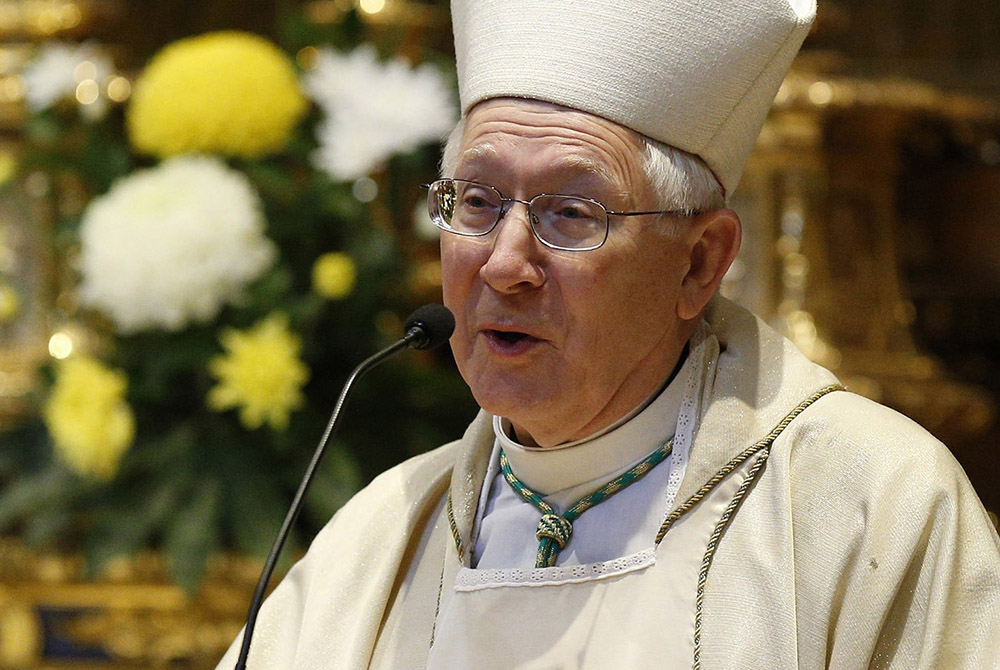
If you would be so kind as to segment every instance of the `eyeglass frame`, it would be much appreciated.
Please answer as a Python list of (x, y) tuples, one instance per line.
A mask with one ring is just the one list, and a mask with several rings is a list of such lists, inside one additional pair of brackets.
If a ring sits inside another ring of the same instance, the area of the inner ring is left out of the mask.
[[(428, 190), (428, 210), (430, 210), (430, 190), (437, 184), (448, 182), (468, 184), (492, 190), (499, 196), (500, 205), (497, 217), (491, 226), (482, 232), (462, 232), (439, 225), (431, 215), (431, 222), (440, 230), (464, 237), (482, 237), (491, 233), (510, 210), (510, 206), (504, 207), (505, 203), (513, 204), (518, 203), (526, 205), (530, 227), (535, 238), (545, 246), (557, 250), (575, 252), (582, 252), (596, 250), (604, 245), (610, 233), (610, 216), (620, 216), (627, 217), (660, 214), (661, 215), (674, 215), (690, 217), (699, 215), (701, 211), (686, 209), (640, 211), (621, 211), (611, 210), (598, 200), (576, 195), (549, 193), (540, 193), (533, 196), (528, 200), (506, 197), (494, 186), (471, 180), (452, 178), (441, 178), (422, 186)], [(542, 238), (536, 228), (537, 217), (532, 212), (532, 202), (543, 197), (557, 197), (570, 198), (589, 202), (601, 208), (605, 214), (604, 235), (600, 242), (594, 245), (582, 247), (567, 247), (556, 245)]]

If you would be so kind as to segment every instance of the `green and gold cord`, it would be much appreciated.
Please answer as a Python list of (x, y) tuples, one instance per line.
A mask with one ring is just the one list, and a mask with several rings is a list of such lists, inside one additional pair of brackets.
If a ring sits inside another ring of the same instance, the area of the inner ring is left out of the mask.
[(537, 508), (542, 514), (536, 533), (539, 543), (535, 568), (554, 567), (559, 553), (570, 541), (573, 530), (572, 523), (585, 511), (609, 498), (641, 478), (670, 455), (672, 451), (673, 438), (671, 438), (633, 467), (590, 494), (582, 498), (561, 515), (540, 496), (521, 482), (512, 471), (504, 450), (500, 451), (500, 463), (503, 474), (508, 483), (524, 500)]

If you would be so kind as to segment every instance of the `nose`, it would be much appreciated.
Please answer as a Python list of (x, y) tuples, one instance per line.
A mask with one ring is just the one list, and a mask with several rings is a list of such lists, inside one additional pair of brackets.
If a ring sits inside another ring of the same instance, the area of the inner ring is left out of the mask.
[(513, 202), (499, 223), (493, 237), (493, 244), (488, 257), (480, 269), (480, 276), (487, 285), (501, 293), (513, 293), (539, 287), (544, 283), (545, 277), (542, 262), (545, 252), (531, 229), (527, 205), (519, 202)]

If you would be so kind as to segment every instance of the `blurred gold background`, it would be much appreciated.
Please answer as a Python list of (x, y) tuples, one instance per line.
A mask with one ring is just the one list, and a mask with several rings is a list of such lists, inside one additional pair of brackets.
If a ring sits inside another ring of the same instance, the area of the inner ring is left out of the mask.
[[(39, 144), (39, 119), (26, 109), (22, 68), (40, 46), (55, 41), (99, 45), (113, 56), (117, 74), (102, 82), (109, 104), (127, 107), (138, 75), (164, 44), (217, 29), (249, 31), (276, 41), (303, 72), (311, 70), (317, 47), (373, 44), (383, 58), (402, 56), (413, 62), (446, 62), (451, 46), (446, 3), (396, 0), (316, 0), (298, 3), (257, 0), (0, 0), (0, 171), (12, 174), (0, 211), (0, 452), (0, 556), (0, 668), (210, 668), (240, 628), (260, 562), (257, 556), (277, 527), (268, 507), (251, 539), (240, 537), (238, 514), (226, 517), (226, 489), (203, 488), (201, 479), (185, 480), (152, 521), (127, 517), (128, 497), (155, 498), (157, 476), (128, 461), (167, 449), (151, 432), (171, 433), (188, 406), (161, 402), (157, 384), (188, 383), (207, 391), (207, 372), (148, 382), (150, 358), (187, 347), (199, 365), (214, 353), (188, 337), (122, 335), (78, 305), (75, 231), (88, 203), (102, 191), (76, 173), (115, 160), (113, 151), (68, 170), (39, 159), (60, 137)], [(1000, 4), (988, 0), (825, 0), (802, 55), (781, 89), (732, 205), (745, 221), (745, 245), (722, 289), (786, 333), (812, 358), (835, 370), (848, 387), (907, 413), (948, 444), (962, 463), (993, 516), (1000, 507), (1000, 403)], [(407, 307), (437, 296), (440, 283), (433, 240), (422, 233), (412, 214), (437, 161), (434, 146), (401, 151), (360, 177), (316, 185), (296, 144), (275, 160), (229, 163), (249, 174), (262, 194), (288, 275), (280, 289), (253, 289), (258, 312), (223, 311), (219, 323), (241, 326), (294, 298), (291, 321), (306, 343), (302, 356), (311, 369), (307, 406), (282, 430), (201, 421), (176, 429), (178, 454), (196, 450), (220, 430), (219, 443), (248, 441), (274, 453), (250, 468), (268, 472), (272, 461), (294, 474), (309, 447), (334, 392), (317, 378), (340, 380), (353, 362), (392, 335)], [(456, 434), (472, 409), (443, 353), (390, 369), (355, 410), (369, 417), (344, 437), (338, 470), (325, 481), (303, 539), (357, 487), (400, 459)], [(55, 362), (78, 348), (131, 372), (132, 405), (162, 414), (156, 429), (139, 435), (109, 491), (48, 464), (49, 442), (39, 417), (53, 383)], [(330, 250), (353, 257), (360, 280), (349, 296), (320, 301), (302, 277), (319, 253)], [(386, 429), (419, 435), (395, 451), (374, 454), (365, 439), (388, 415), (394, 415)], [(336, 334), (355, 343), (328, 354), (327, 329), (347, 322), (364, 324)], [(49, 504), (17, 492), (57, 478)], [(288, 477), (275, 475), (274, 508), (287, 499)], [(324, 238), (315, 226), (336, 218), (342, 231)], [(204, 521), (215, 530), (191, 537), (180, 532)], [(282, 223), (313, 212), (312, 228)], [(102, 183), (150, 162), (140, 157)], [(369, 262), (371, 276), (390, 275), (389, 284), (363, 280)], [(112, 147), (88, 130), (86, 146)], [(78, 87), (75, 101), (83, 110), (89, 92)], [(316, 233), (315, 249), (294, 246)], [(392, 261), (372, 261), (388, 247)], [(164, 455), (160, 470), (178, 467)], [(190, 554), (195, 568), (176, 565)], [(399, 378), (413, 385), (398, 393)]]

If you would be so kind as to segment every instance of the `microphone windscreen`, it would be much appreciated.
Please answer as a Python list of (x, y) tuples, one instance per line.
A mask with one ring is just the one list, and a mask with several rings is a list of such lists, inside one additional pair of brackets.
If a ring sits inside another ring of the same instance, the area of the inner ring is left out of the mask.
[(408, 333), (415, 328), (420, 329), (425, 336), (414, 342), (413, 348), (422, 349), (432, 349), (442, 344), (449, 339), (455, 328), (455, 320), (451, 311), (442, 304), (432, 303), (417, 308), (408, 318), (405, 324), (404, 331)]

